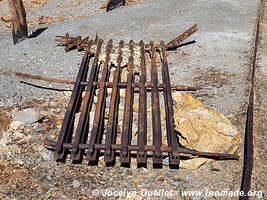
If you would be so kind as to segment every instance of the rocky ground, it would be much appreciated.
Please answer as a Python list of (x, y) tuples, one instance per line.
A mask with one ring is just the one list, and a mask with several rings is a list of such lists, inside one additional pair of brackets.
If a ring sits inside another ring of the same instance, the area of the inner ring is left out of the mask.
[(267, 72), (267, 50), (266, 46), (267, 42), (267, 11), (265, 10), (262, 22), (261, 31), (261, 38), (259, 50), (259, 58), (257, 63), (256, 76), (256, 88), (255, 119), (255, 129), (256, 129), (254, 137), (254, 143), (255, 147), (254, 151), (255, 157), (255, 161), (253, 173), (252, 186), (254, 189), (266, 191), (267, 189), (267, 182), (265, 178), (263, 179), (260, 177), (264, 177), (266, 173), (266, 165), (264, 152), (266, 152), (267, 148), (264, 142), (266, 139), (267, 134), (266, 133), (267, 129), (265, 121), (266, 121), (266, 111), (267, 105), (266, 107), (267, 98), (265, 90), (267, 86), (266, 82)]
[[(42, 26), (44, 27), (51, 24), (67, 22), (85, 18), (92, 15), (96, 15), (105, 12), (106, 6), (107, 1), (103, 0), (88, 0), (90, 1), (82, 0), (53, 1), (49, 0), (24, 0), (24, 5), (27, 12), (27, 21), (30, 28), (38, 26)], [(0, 32), (8, 30), (11, 26), (11, 19), (8, 11), (8, 7), (7, 0), (0, 0), (0, 26), (2, 30)], [(127, 5), (137, 4), (142, 2), (145, 0), (126, 0)]]
[[(196, 92), (193, 96), (227, 116), (238, 129), (243, 139), (249, 80), (249, 67), (253, 43), (253, 31), (257, 9), (256, 4), (249, 1), (215, 1), (211, 3), (207, 1), (200, 1), (196, 4), (192, 3), (166, 1), (162, 2), (149, 0), (145, 3), (135, 5), (113, 11), (109, 14), (104, 13), (104, 1), (26, 1), (25, 4), (28, 11), (29, 21), (32, 30), (42, 27), (49, 27), (46, 31), (35, 39), (26, 40), (14, 47), (11, 43), (9, 35), (9, 22), (6, 1), (0, 0), (0, 6), (2, 20), (0, 33), (1, 39), (0, 55), (3, 62), (0, 66), (1, 73), (11, 70), (69, 79), (74, 79), (81, 59), (82, 53), (73, 52), (65, 53), (61, 47), (56, 47), (54, 40), (55, 36), (70, 31), (74, 34), (88, 35), (92, 36), (99, 30), (105, 39), (142, 39), (149, 40), (150, 38), (158, 40), (163, 38), (169, 40), (198, 20), (202, 31), (194, 38), (198, 44), (189, 45), (169, 54), (171, 77), (174, 84), (197, 84), (213, 87), (210, 92)], [(119, 162), (113, 167), (105, 167), (102, 157), (98, 166), (89, 166), (85, 163), (74, 166), (69, 160), (65, 163), (56, 163), (53, 158), (53, 152), (43, 145), (44, 138), (56, 139), (58, 135), (70, 95), (70, 91), (60, 92), (49, 92), (23, 85), (18, 79), (1, 74), (0, 109), (0, 199), (107, 199), (104, 194), (106, 188), (110, 191), (137, 191), (137, 194), (129, 195), (128, 199), (143, 199), (140, 193), (144, 188), (148, 191), (157, 191), (161, 189), (173, 194), (159, 197), (146, 197), (146, 199), (191, 199), (195, 200), (204, 199), (203, 197), (182, 197), (182, 192), (188, 190), (210, 191), (239, 190), (242, 172), (242, 143), (236, 154), (241, 156), (240, 161), (217, 161), (203, 165), (197, 170), (177, 169), (170, 169), (165, 159), (163, 169), (153, 169), (150, 160), (148, 168), (137, 168), (135, 164), (128, 168), (120, 167)], [(262, 36), (262, 46), (260, 53), (259, 68), (257, 72), (257, 108), (256, 115), (257, 129), (255, 137), (255, 167), (253, 178), (252, 190), (266, 191), (266, 157), (264, 153), (266, 137), (265, 116), (266, 98), (264, 94), (266, 87), (266, 65), (265, 32)], [(227, 197), (209, 197), (205, 199), (234, 199)], [(123, 199), (127, 198), (114, 195), (110, 199)], [(58, 85), (43, 83), (49, 87), (58, 87)], [(121, 16), (132, 16), (131, 20)], [(156, 12), (161, 13), (161, 17), (157, 17)], [(120, 25), (114, 26), (118, 20)], [(266, 24), (265, 20), (262, 31)], [(8, 56), (12, 54), (17, 56)]]
[[(148, 168), (137, 168), (135, 160), (132, 164), (130, 168), (121, 167), (118, 161), (115, 167), (106, 167), (102, 156), (98, 166), (89, 166), (85, 163), (78, 165), (73, 165), (68, 159), (67, 163), (56, 163), (53, 158), (53, 151), (46, 148), (43, 144), (44, 138), (56, 140), (58, 135), (66, 108), (70, 93), (66, 92), (46, 102), (38, 101), (31, 101), (8, 109), (2, 110), (2, 116), (6, 116), (7, 124), (12, 123), (8, 126), (8, 130), (2, 133), (1, 137), (0, 162), (1, 176), (0, 199), (26, 198), (59, 199), (85, 199), (90, 198), (95, 199), (94, 190), (102, 190), (102, 194), (96, 196), (100, 199), (107, 199), (104, 195), (106, 188), (110, 191), (136, 191), (140, 194), (130, 196), (129, 199), (142, 199), (141, 191), (145, 190), (152, 191), (161, 189), (172, 193), (171, 197), (167, 195), (156, 198), (163, 199), (177, 199), (181, 198), (181, 191), (195, 189), (204, 191), (209, 190), (231, 190), (238, 186), (239, 182), (235, 177), (241, 177), (240, 170), (237, 166), (237, 161), (217, 161), (202, 166), (199, 170), (173, 169), (169, 169), (168, 162), (165, 158), (164, 164), (162, 169), (153, 169), (151, 159), (148, 163)], [(224, 183), (215, 181), (215, 185), (209, 185), (210, 180), (217, 179), (223, 175), (224, 177)], [(153, 200), (156, 197), (146, 197)], [(111, 199), (119, 198), (114, 195)], [(13, 116), (13, 121), (8, 116)], [(124, 199), (124, 196), (118, 199)]]

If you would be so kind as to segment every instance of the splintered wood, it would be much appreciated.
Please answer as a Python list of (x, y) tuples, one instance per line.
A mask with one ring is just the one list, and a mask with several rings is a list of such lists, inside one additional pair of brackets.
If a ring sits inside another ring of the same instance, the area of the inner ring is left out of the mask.
[(11, 13), (12, 19), (11, 18), (12, 24), (12, 32), (13, 40), (14, 44), (15, 44), (25, 39), (28, 35), (28, 31), (26, 19), (26, 14), (24, 6), (22, 0), (8, 0), (9, 9)]

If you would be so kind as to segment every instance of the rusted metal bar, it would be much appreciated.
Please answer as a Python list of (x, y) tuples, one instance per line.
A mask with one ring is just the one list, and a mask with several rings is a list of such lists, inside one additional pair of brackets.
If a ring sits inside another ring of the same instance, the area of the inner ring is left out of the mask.
[(62, 147), (63, 143), (68, 142), (71, 138), (73, 130), (74, 120), (76, 111), (79, 109), (81, 100), (82, 100), (82, 95), (83, 89), (84, 88), (80, 87), (80, 82), (85, 80), (87, 75), (88, 68), (89, 56), (88, 55), (91, 47), (89, 45), (84, 54), (80, 68), (80, 69), (77, 76), (77, 81), (74, 86), (72, 94), (70, 100), (63, 122), (60, 132), (57, 144), (55, 151), (55, 157), (59, 160), (63, 160), (65, 155), (65, 152)]
[(171, 86), (168, 68), (168, 64), (166, 56), (166, 51), (165, 46), (163, 41), (161, 42), (162, 68), (162, 76), (163, 82), (166, 86), (164, 89), (165, 108), (166, 118), (166, 125), (167, 135), (168, 145), (172, 147), (172, 151), (173, 152), (169, 153), (169, 157), (170, 165), (175, 165), (179, 166), (179, 165), (178, 142), (176, 132), (175, 134), (174, 120), (173, 115), (174, 117), (173, 105), (173, 101), (171, 91)]
[(128, 151), (128, 146), (131, 140), (132, 132), (132, 113), (133, 107), (132, 109), (133, 99), (133, 89), (132, 84), (134, 80), (133, 64), (134, 46), (133, 41), (130, 41), (129, 50), (130, 48), (130, 55), (128, 65), (127, 85), (126, 92), (125, 102), (124, 111), (123, 124), (121, 140), (122, 144), (122, 149), (120, 153), (120, 160), (122, 164), (128, 164), (130, 161), (130, 151)]
[[(167, 152), (170, 159), (170, 165), (179, 166), (179, 156), (182, 154), (188, 154), (220, 159), (237, 159), (239, 156), (227, 154), (204, 152), (200, 152), (181, 147), (179, 147), (178, 139), (174, 129), (173, 102), (171, 92), (172, 89), (194, 89), (184, 86), (172, 86), (170, 81), (166, 51), (166, 46), (163, 41), (158, 49), (161, 54), (161, 71), (163, 83), (159, 83), (158, 76), (156, 47), (152, 40), (150, 43), (150, 53), (151, 69), (146, 69), (145, 53), (147, 52), (144, 42), (140, 41), (140, 61), (140, 72), (139, 77), (135, 77), (133, 68), (137, 69), (138, 66), (134, 66), (134, 43), (132, 40), (126, 46), (122, 40), (119, 45), (116, 68), (114, 73), (112, 82), (108, 82), (112, 70), (110, 62), (111, 53), (114, 48), (111, 39), (106, 47), (105, 54), (104, 65), (99, 59), (103, 40), (99, 39), (90, 40), (81, 64), (67, 110), (64, 119), (60, 134), (57, 142), (46, 140), (44, 144), (55, 147), (55, 155), (58, 160), (65, 160), (65, 155), (70, 151), (71, 157), (74, 162), (83, 160), (82, 159), (85, 152), (90, 163), (95, 163), (101, 151), (104, 152), (104, 161), (108, 164), (115, 162), (116, 151), (120, 152), (120, 160), (122, 164), (130, 164), (131, 155), (132, 151), (137, 152), (137, 162), (139, 166), (147, 163), (147, 152), (153, 153), (153, 162), (154, 166), (162, 165), (163, 152)], [(138, 119), (138, 132), (137, 145), (131, 145), (132, 133), (133, 111), (134, 92), (139, 92)], [(151, 92), (152, 112), (152, 139), (153, 145), (147, 145), (147, 103), (147, 93)], [(122, 127), (121, 139), (120, 144), (117, 144), (118, 121), (121, 89), (126, 89)], [(126, 82), (120, 82), (122, 68), (121, 64), (123, 60), (122, 55), (124, 47), (129, 47), (130, 53), (129, 59), (127, 67), (128, 73)], [(164, 100), (166, 119), (166, 125), (168, 146), (162, 146), (162, 133), (163, 135), (160, 107), (160, 100)], [(76, 130), (73, 134), (75, 114), (79, 111), (81, 105), (80, 116)], [(92, 130), (89, 130), (90, 114), (94, 109), (95, 115), (93, 121)], [(106, 100), (107, 96), (111, 98), (107, 114), (106, 112)], [(146, 70), (150, 70), (151, 78), (151, 82), (146, 82), (147, 77)], [(97, 47), (94, 54), (90, 52), (91, 47), (96, 42)], [(66, 35), (67, 40), (66, 43), (72, 44), (73, 39)], [(96, 90), (98, 92), (96, 104), (93, 108), (93, 106)], [(160, 91), (163, 91), (164, 99), (160, 99)], [(91, 71), (87, 81), (86, 79), (89, 67)], [(112, 88), (111, 95), (107, 92), (107, 88)], [(44, 77), (33, 76), (33, 78), (47, 79)], [(105, 124), (105, 112), (107, 115), (107, 124)], [(94, 61), (90, 63), (91, 57), (94, 57)], [(103, 134), (105, 134), (105, 141), (103, 141)], [(85, 91), (84, 97), (82, 98), (83, 91)], [(28, 78), (32, 78), (32, 76), (25, 76)], [(79, 40), (79, 38), (73, 38)]]
[(256, 73), (258, 54), (258, 50), (260, 42), (260, 32), (261, 28), (262, 18), (264, 14), (266, 4), (264, 0), (261, 0), (259, 6), (257, 20), (255, 37), (253, 53), (253, 59), (251, 73), (251, 82), (249, 98), (248, 106), (247, 111), (246, 127), (245, 131), (244, 148), (244, 155), (243, 172), (240, 190), (244, 192), (244, 195), (239, 198), (241, 200), (247, 200), (251, 197), (248, 194), (251, 188), (251, 182), (253, 169), (254, 155), (253, 145), (254, 133), (254, 97), (255, 93), (256, 77), (255, 75)]
[(115, 153), (112, 149), (112, 144), (114, 144), (116, 139), (117, 127), (118, 114), (119, 104), (119, 97), (118, 93), (119, 93), (118, 83), (120, 79), (121, 66), (122, 58), (122, 50), (124, 43), (122, 40), (119, 45), (119, 52), (117, 60), (117, 65), (116, 70), (114, 74), (112, 90), (109, 111), (107, 128), (106, 135), (106, 139), (105, 144), (106, 146), (104, 158), (105, 162), (108, 163), (114, 162), (115, 158)]
[[(76, 81), (69, 80), (52, 78), (29, 74), (18, 72), (7, 72), (5, 73), (0, 73), (1, 74), (12, 76), (18, 76), (24, 79), (31, 79), (43, 81), (58, 83), (63, 84), (74, 84), (75, 82)], [(197, 87), (191, 86), (175, 85), (171, 85), (171, 89), (173, 90), (182, 91), (195, 91), (203, 89), (212, 89), (209, 87)], [(127, 83), (125, 82), (119, 82), (118, 85), (118, 87), (122, 88), (126, 88), (127, 87)], [(111, 82), (104, 82), (105, 86), (109, 88), (112, 87), (113, 87), (113, 83)], [(133, 82), (132, 87), (136, 88), (140, 88), (140, 83), (134, 83)], [(81, 81), (80, 84), (82, 86), (86, 86), (88, 85), (88, 81)], [(147, 88), (151, 88), (153, 84), (149, 83), (145, 83), (145, 87)], [(161, 89), (162, 89), (166, 87), (165, 84), (158, 84), (158, 88)], [(99, 86), (100, 84), (100, 82), (93, 82), (93, 86)]]
[(192, 26), (183, 33), (177, 37), (172, 40), (166, 45), (165, 46), (166, 49), (170, 49), (178, 47), (179, 44), (182, 44), (180, 43), (189, 37), (194, 33), (197, 31), (198, 31), (197, 24), (195, 24)]
[(157, 165), (158, 164), (162, 165), (162, 155), (161, 151), (162, 141), (162, 132), (160, 111), (159, 92), (159, 90), (157, 86), (158, 84), (158, 75), (156, 61), (156, 49), (155, 49), (153, 41), (150, 42), (151, 48), (151, 74), (152, 86), (151, 90), (152, 94), (152, 104), (151, 102), (152, 108), (152, 117), (153, 137), (153, 145), (155, 145), (155, 152), (153, 152), (153, 163)]
[[(87, 158), (92, 162), (96, 161), (96, 156), (97, 152), (94, 148), (94, 144), (96, 144), (100, 142), (102, 127), (103, 129), (105, 107), (106, 95), (106, 88), (104, 84), (101, 84), (99, 90), (94, 120), (90, 138), (90, 141), (88, 147)], [(106, 48), (106, 56), (104, 65), (102, 73), (101, 80), (103, 82), (107, 81), (107, 80), (109, 76), (109, 66), (110, 54), (112, 47), (112, 40), (110, 40)]]
[[(169, 87), (173, 90), (182, 91), (195, 91), (203, 89), (210, 89), (212, 88), (206, 87), (207, 88), (203, 87), (186, 86), (180, 85), (172, 85)], [(120, 82), (119, 84), (118, 82), (118, 87), (123, 88), (127, 88), (127, 82)], [(134, 83), (133, 82), (132, 87), (136, 88), (140, 88), (141, 87), (141, 83)], [(149, 89), (152, 88), (152, 83), (145, 83), (145, 88)], [(106, 82), (104, 83), (106, 87), (112, 87), (113, 85), (113, 83), (111, 82)], [(164, 89), (166, 86), (165, 84), (161, 84), (159, 83), (157, 87), (160, 89)], [(94, 86), (98, 86), (102, 83), (98, 82), (93, 82)], [(83, 81), (85, 82), (81, 82), (82, 87), (87, 85), (87, 81)]]
[(141, 63), (140, 61), (141, 74), (139, 82), (140, 82), (139, 97), (139, 102), (138, 121), (138, 145), (139, 147), (137, 157), (137, 163), (140, 164), (146, 164), (147, 162), (147, 154), (144, 148), (144, 147), (147, 143), (147, 97), (145, 84), (146, 82), (146, 77), (145, 58), (145, 53), (144, 42), (140, 40), (140, 47)]
[[(72, 151), (72, 156), (74, 161), (76, 161), (80, 160), (82, 155), (78, 148), (79, 143), (83, 143), (86, 137), (86, 133), (84, 132), (88, 131), (89, 125), (89, 120), (91, 107), (92, 107), (94, 92), (93, 82), (97, 80), (98, 70), (99, 72), (99, 67), (98, 63), (99, 55), (103, 41), (104, 40), (99, 40), (97, 47), (95, 58), (92, 65), (91, 74), (90, 72), (87, 88), (87, 90), (83, 99), (83, 103), (82, 105), (81, 112), (79, 120), (77, 127), (76, 134), (74, 138), (74, 141)], [(92, 39), (89, 43), (90, 47), (93, 43)]]
[[(189, 154), (198, 156), (214, 158), (221, 159), (229, 159), (238, 160), (239, 158), (239, 156), (238, 155), (223, 153), (204, 152), (192, 150), (187, 148), (182, 147), (178, 147), (178, 150), (179, 154)], [(49, 140), (44, 140), (44, 144), (51, 147), (55, 147), (56, 146), (56, 142)], [(151, 152), (155, 151), (155, 146), (153, 145), (150, 146), (146, 145), (145, 144), (144, 148), (146, 152)], [(137, 145), (129, 145), (128, 148), (129, 151), (134, 151), (138, 152), (139, 148), (139, 146)], [(104, 144), (95, 144), (95, 149), (101, 150), (105, 150), (106, 149), (106, 145)], [(112, 146), (112, 150), (122, 151), (122, 146), (119, 144), (113, 144)], [(161, 152), (165, 152), (169, 153), (172, 152), (172, 148), (170, 147), (161, 147)], [(88, 148), (88, 144), (79, 144), (79, 149), (83, 150), (87, 150)], [(70, 143), (64, 143), (63, 146), (64, 149), (72, 149), (72, 144)]]
[[(81, 37), (81, 36), (74, 37), (70, 37), (69, 34), (66, 34), (66, 36), (56, 36), (56, 38), (55, 40), (66, 47), (65, 50), (66, 52), (76, 48), (79, 50), (83, 50), (87, 46), (87, 42), (86, 38), (82, 40)], [(184, 32), (169, 42), (165, 45), (166, 50), (171, 50), (175, 49), (185, 40), (197, 31), (198, 31), (197, 24), (194, 24), (188, 29)], [(150, 49), (150, 44), (145, 44), (145, 49), (148, 50)], [(158, 49), (160, 48), (160, 44), (154, 44), (155, 48)], [(136, 45), (140, 45), (138, 44), (133, 44)]]
[(78, 52), (79, 51), (83, 50), (86, 44), (88, 43), (89, 37), (87, 37), (83, 39), (79, 38), (80, 39), (75, 42), (70, 43), (65, 46), (65, 51), (67, 52), (69, 51), (77, 48)]
[[(177, 48), (182, 42), (188, 38), (193, 34), (198, 31), (198, 29), (197, 24), (192, 25), (189, 29), (188, 29), (184, 32), (169, 42), (165, 45), (166, 50), (172, 50)], [(160, 44), (154, 44), (155, 48), (158, 49), (160, 48)], [(150, 49), (150, 44), (147, 44), (145, 45), (146, 49)]]
[(81, 36), (74, 37), (70, 37), (68, 33), (67, 32), (65, 36), (56, 36), (56, 37), (55, 41), (60, 42), (58, 43), (64, 46), (65, 46), (65, 51), (67, 52), (69, 51), (77, 48), (78, 50), (79, 51), (84, 50), (88, 44), (89, 40), (89, 37), (85, 37), (83, 40)]

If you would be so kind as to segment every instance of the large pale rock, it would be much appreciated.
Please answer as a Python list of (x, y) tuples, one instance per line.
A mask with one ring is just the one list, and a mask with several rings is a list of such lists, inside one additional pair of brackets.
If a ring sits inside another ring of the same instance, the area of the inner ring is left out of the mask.
[[(175, 92), (173, 96), (175, 111), (174, 117), (176, 130), (180, 133), (179, 138), (179, 142), (184, 146), (195, 150), (202, 151), (210, 152), (231, 153), (235, 153), (240, 143), (240, 136), (237, 127), (231, 124), (230, 120), (223, 115), (217, 111), (211, 108), (206, 107), (203, 103), (188, 94), (180, 92)], [(201, 158), (196, 158), (194, 159), (185, 161), (184, 163), (181, 163), (181, 167), (192, 169), (196, 169), (203, 164), (209, 161), (209, 159)]]
[(24, 124), (31, 124), (39, 120), (39, 113), (33, 108), (28, 108), (24, 109), (13, 114), (13, 117), (14, 121), (19, 121), (23, 123)]

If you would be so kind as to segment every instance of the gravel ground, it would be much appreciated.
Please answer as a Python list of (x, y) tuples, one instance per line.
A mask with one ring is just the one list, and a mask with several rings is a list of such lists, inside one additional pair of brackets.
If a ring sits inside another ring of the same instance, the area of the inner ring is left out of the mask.
[[(90, 17), (86, 19), (73, 22), (59, 24), (51, 26), (36, 38), (26, 40), (14, 46), (8, 36), (2, 38), (0, 42), (1, 46), (6, 48), (0, 48), (1, 57), (3, 61), (0, 65), (0, 70), (3, 71), (15, 70), (40, 75), (74, 79), (76, 75), (82, 54), (74, 51), (66, 54), (61, 47), (57, 47), (54, 41), (56, 35), (64, 35), (67, 31), (72, 35), (80, 35), (94, 37), (97, 32), (106, 41), (111, 38), (118, 42), (121, 39), (128, 41), (131, 39), (148, 41), (152, 39), (156, 41), (162, 40), (169, 41), (193, 24), (197, 22), (201, 30), (189, 39), (195, 40), (196, 44), (186, 46), (174, 52), (169, 54), (170, 70), (173, 83), (180, 84), (195, 84), (202, 82), (208, 86), (209, 83), (204, 80), (193, 80), (199, 71), (204, 72), (211, 68), (219, 72), (231, 74), (227, 84), (223, 84), (219, 87), (215, 87), (213, 98), (207, 98), (208, 104), (217, 108), (222, 112), (227, 115), (235, 113), (240, 110), (240, 105), (244, 104), (244, 93), (246, 84), (247, 66), (248, 60), (246, 57), (251, 45), (251, 41), (257, 8), (257, 4), (244, 0), (241, 6), (237, 1), (215, 1), (211, 3), (208, 1), (202, 1), (195, 3), (189, 1), (185, 2), (179, 2), (166, 1), (159, 3), (159, 1), (148, 1), (144, 3), (117, 9), (111, 12), (100, 15)], [(1, 88), (8, 88), (1, 91), (0, 95), (3, 105), (10, 105), (14, 102), (18, 102), (22, 98), (27, 96), (34, 97), (39, 97), (41, 93), (48, 94), (20, 84), (18, 87), (18, 81), (5, 77), (1, 83)], [(9, 87), (22, 89), (18, 90), (8, 90)], [(8, 97), (15, 97), (11, 99)]]
[[(52, 137), (57, 135), (69, 96), (61, 93), (48, 91), (35, 88), (19, 83), (18, 79), (4, 75), (3, 72), (18, 71), (33, 74), (65, 79), (75, 79), (76, 74), (83, 54), (75, 51), (65, 53), (63, 47), (57, 47), (54, 41), (56, 35), (63, 35), (67, 32), (73, 35), (80, 35), (92, 37), (97, 33), (106, 41), (112, 38), (117, 42), (122, 39), (127, 42), (131, 39), (138, 41), (142, 39), (147, 42), (152, 39), (156, 41), (162, 40), (169, 41), (194, 23), (198, 23), (200, 30), (187, 41), (194, 40), (196, 43), (182, 47), (175, 51), (169, 53), (169, 59), (171, 79), (174, 84), (201, 85), (212, 86), (213, 90), (194, 94), (200, 99), (229, 117), (238, 127), (242, 135), (244, 131), (244, 125), (245, 119), (243, 114), (247, 102), (248, 76), (254, 27), (258, 4), (250, 0), (238, 1), (218, 0), (210, 1), (206, 0), (194, 1), (149, 0), (143, 3), (120, 8), (108, 13), (99, 14), (71, 22), (61, 23), (51, 25), (41, 34), (35, 38), (28, 39), (14, 46), (6, 29), (1, 31), (0, 47), (0, 89), (0, 105), (5, 108), (15, 104), (19, 104), (18, 109), (22, 107), (33, 107), (42, 113), (41, 117), (45, 117), (45, 121), (28, 125), (6, 137), (7, 145), (7, 152), (0, 154), (1, 184), (0, 188), (1, 194), (0, 198), (48, 198), (75, 199), (92, 197), (93, 190), (103, 188), (140, 191), (140, 188), (173, 190), (176, 194), (169, 199), (204, 199), (200, 197), (189, 198), (182, 197), (180, 192), (186, 190), (238, 190), (242, 173), (242, 161), (222, 161), (204, 165), (196, 171), (180, 170), (169, 170), (167, 166), (162, 169), (124, 168), (117, 166), (113, 168), (106, 168), (101, 164), (95, 167), (89, 167), (85, 164), (75, 167), (69, 163), (65, 164), (55, 163), (52, 158), (52, 153), (44, 148), (40, 140), (47, 134)], [(88, 4), (88, 8), (81, 5), (80, 14), (98, 8), (98, 4)], [(43, 13), (53, 13), (58, 16), (56, 11), (52, 9)], [(7, 109), (9, 113), (15, 112), (14, 107)], [(43, 26), (33, 26), (33, 30)], [(242, 147), (238, 154), (242, 156)], [(253, 189), (263, 188), (257, 185)], [(57, 85), (48, 85), (55, 87), (61, 87)], [(23, 134), (24, 138), (16, 132)], [(100, 199), (105, 199), (104, 197), (100, 195)], [(32, 99), (40, 99), (29, 102)], [(57, 3), (49, 2), (54, 5)], [(71, 12), (67, 9), (66, 13)]]

